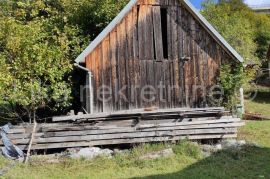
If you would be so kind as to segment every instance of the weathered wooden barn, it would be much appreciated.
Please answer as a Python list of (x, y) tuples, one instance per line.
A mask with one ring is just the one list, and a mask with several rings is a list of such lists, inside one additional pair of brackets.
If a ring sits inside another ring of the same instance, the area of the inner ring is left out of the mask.
[(208, 107), (207, 100), (208, 95), (207, 90), (216, 85), (220, 67), (224, 63), (242, 63), (242, 58), (200, 14), (187, 0), (131, 0), (120, 13), (104, 30), (82, 53), (76, 60), (76, 66), (86, 71), (86, 83), (88, 87), (84, 90), (86, 94), (84, 96), (87, 114), (82, 114), (52, 117), (53, 124), (24, 125), (16, 126), (6, 134), (10, 139), (23, 150), (48, 149), (102, 145), (124, 144), (167, 141), (175, 141), (184, 139), (197, 140), (233, 138), (237, 138), (237, 128), (245, 124), (241, 120), (230, 115), (224, 108), (216, 107)]
[[(92, 112), (106, 112), (138, 108), (152, 107), (153, 106), (160, 108), (191, 107), (202, 107), (207, 105), (205, 99), (207, 95), (205, 91), (215, 84), (221, 64), (229, 62), (235, 63), (242, 62), (242, 58), (189, 2), (188, 0), (131, 0), (125, 8), (120, 13), (80, 55), (76, 60), (77, 63), (85, 63), (87, 69), (89, 69), (92, 75), (90, 91), (86, 96), (87, 111)], [(106, 86), (101, 93), (102, 86)]]

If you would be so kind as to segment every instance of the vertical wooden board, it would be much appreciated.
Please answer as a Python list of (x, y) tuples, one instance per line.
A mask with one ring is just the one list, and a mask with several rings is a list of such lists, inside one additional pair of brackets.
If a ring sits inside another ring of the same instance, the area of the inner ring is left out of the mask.
[(171, 6), (175, 6), (179, 5), (179, 0), (169, 0), (168, 3), (170, 4), (167, 4)]
[(202, 47), (203, 43), (203, 39), (202, 37), (203, 33), (201, 32), (203, 32), (200, 25), (198, 25), (198, 27), (197, 27), (199, 32), (198, 37), (198, 47), (197, 45), (198, 57), (199, 57), (198, 59), (199, 61), (197, 66), (198, 66), (197, 70), (198, 76), (198, 84), (203, 88), (200, 91), (200, 97), (199, 95), (201, 102), (201, 104), (204, 105), (199, 107), (205, 107), (205, 95), (206, 97), (205, 92), (205, 87), (203, 79), (204, 68), (203, 55), (203, 51)]
[(134, 6), (132, 12), (133, 10), (133, 45), (134, 55), (133, 62), (134, 80), (134, 85), (133, 89), (134, 95), (134, 107), (136, 108), (140, 108), (141, 103), (140, 94), (140, 70), (139, 51), (139, 21), (140, 19), (139, 14), (141, 7), (139, 6)]
[(168, 53), (168, 59), (170, 59), (171, 61), (172, 55), (172, 38), (171, 33), (172, 35), (171, 31), (172, 32), (171, 30), (172, 26), (172, 16), (171, 18), (172, 14), (171, 9), (169, 6), (167, 9), (167, 37)]
[(166, 5), (166, 1), (168, 0), (156, 0), (158, 1), (160, 6), (162, 6)]
[(152, 9), (153, 20), (154, 34), (155, 50), (156, 60), (159, 61), (163, 59), (164, 58), (163, 51), (163, 45), (162, 36), (161, 19), (160, 6), (153, 6)]
[(182, 59), (181, 61), (181, 57), (185, 56), (184, 55), (183, 50), (183, 39), (184, 41), (183, 34), (183, 28), (182, 15), (182, 11), (180, 6), (177, 6), (177, 23), (178, 29), (177, 27), (178, 45), (178, 63), (179, 79), (178, 83), (179, 89), (179, 101), (178, 105), (179, 107), (183, 107), (184, 106), (184, 102), (183, 99), (185, 94), (184, 93), (184, 65)]
[(91, 61), (90, 60), (91, 56), (90, 58), (91, 52), (90, 55), (89, 53), (85, 59), (86, 68), (90, 70), (91, 70), (90, 65)]
[(163, 61), (163, 66), (164, 82), (165, 87), (164, 90), (164, 96), (166, 100), (165, 107), (166, 108), (170, 108), (172, 106), (171, 103), (171, 97), (170, 82), (170, 62), (168, 61)]
[(165, 63), (166, 61), (164, 60), (159, 62), (158, 63), (158, 69), (159, 73), (157, 77), (159, 80), (159, 85), (158, 83), (159, 87), (158, 86), (159, 90), (159, 104), (160, 108), (166, 108), (167, 106), (166, 107), (167, 102), (166, 93), (165, 75), (166, 77), (165, 73), (166, 67)]
[(92, 52), (87, 56), (86, 67), (92, 71), (94, 70), (95, 61), (94, 58), (94, 51)]
[(128, 55), (128, 59), (133, 59), (133, 32), (134, 27), (133, 26), (133, 11), (132, 11), (127, 14), (125, 22), (126, 22), (126, 27), (127, 43), (128, 49), (127, 51)]
[(178, 27), (179, 29), (178, 23), (179, 19), (178, 18), (178, 9), (174, 1), (174, 6), (172, 6), (170, 7), (171, 11), (171, 28), (172, 46), (172, 65), (171, 63), (172, 69), (171, 68), (172, 73), (171, 74), (173, 78), (172, 79), (172, 84), (171, 82), (172, 88), (172, 94), (173, 107), (180, 106), (178, 105), (179, 101), (179, 71), (178, 67), (179, 67), (178, 61), (179, 55), (179, 44)]
[(129, 97), (129, 109), (133, 109), (136, 108), (135, 95), (136, 95), (135, 86), (135, 73), (134, 69), (135, 69), (134, 63), (134, 59), (129, 59), (128, 62), (129, 80), (130, 78), (129, 82), (129, 86), (128, 87), (130, 92)]
[(215, 85), (217, 83), (217, 79), (219, 74), (218, 75), (219, 69), (219, 65), (218, 52), (217, 45), (214, 41), (213, 45), (214, 47), (214, 52), (213, 53), (215, 54), (214, 61), (214, 79)]
[(97, 71), (98, 76), (97, 74), (98, 79), (97, 79), (98, 101), (97, 99), (98, 105), (98, 112), (103, 112), (103, 95), (101, 90), (103, 83), (103, 64), (102, 53), (102, 49), (101, 44), (97, 46), (97, 65), (98, 63), (97, 67), (98, 73)]
[(159, 76), (161, 72), (160, 71), (159, 67), (159, 63), (158, 61), (154, 61), (154, 78), (155, 86), (154, 84), (156, 91), (156, 98), (155, 103), (156, 107), (159, 107), (160, 109), (160, 99), (159, 101), (160, 97), (159, 86), (160, 82), (160, 78)]
[(145, 26), (146, 20), (146, 7), (147, 9), (146, 5), (141, 5), (139, 10), (138, 29), (138, 41), (139, 47), (138, 45), (139, 53), (139, 58), (140, 60), (144, 60), (146, 59), (145, 52), (146, 48), (145, 50), (145, 30), (146, 24)]
[(178, 17), (177, 8), (176, 6), (172, 6), (171, 8), (170, 6), (171, 16), (171, 32), (172, 44), (171, 48), (172, 46), (171, 54), (172, 52), (172, 58), (173, 60), (178, 59), (178, 53), (179, 55), (178, 48), (179, 44), (178, 46), (179, 41), (178, 38), (179, 38), (178, 33)]
[(177, 27), (178, 25), (177, 29), (178, 43), (178, 59), (184, 56), (183, 51), (183, 39), (184, 41), (183, 36), (183, 21), (182, 17), (183, 19), (182, 15), (183, 17), (182, 11), (180, 6), (177, 6)]
[(207, 46), (208, 58), (208, 66), (207, 64), (208, 68), (208, 80), (209, 88), (212, 84), (212, 62), (211, 53), (212, 55), (211, 50), (211, 42), (209, 39), (209, 42)]
[(165, 92), (166, 92), (164, 87), (165, 83), (165, 79), (164, 66), (163, 62), (165, 61), (160, 61), (156, 63), (156, 77), (158, 92), (157, 98), (158, 102), (157, 103), (159, 108), (165, 108), (166, 106), (166, 97)]
[(217, 73), (216, 75), (218, 69), (217, 68), (217, 53), (216, 44), (214, 40), (212, 40), (212, 47), (211, 45), (212, 52), (212, 56), (213, 62), (212, 60), (213, 75), (213, 80), (212, 78), (213, 84), (216, 84), (216, 77)]
[(113, 109), (115, 112), (118, 108), (118, 99), (117, 95), (118, 87), (118, 80), (117, 63), (118, 59), (117, 54), (118, 54), (117, 41), (117, 34), (115, 30), (113, 30), (110, 34), (110, 54), (111, 64), (112, 72), (111, 70), (112, 82), (112, 95)]
[(103, 86), (104, 84), (103, 91), (104, 95), (103, 96), (103, 108), (104, 112), (111, 112), (112, 110), (112, 103), (111, 84), (112, 78), (111, 74), (112, 68), (110, 60), (110, 53), (109, 51), (110, 39), (108, 35), (102, 42), (102, 52), (103, 70)]
[(214, 56), (213, 45), (213, 41), (211, 38), (210, 48), (209, 46), (210, 51), (210, 55), (211, 59), (210, 67), (211, 79), (210, 77), (211, 83), (212, 86), (214, 83), (214, 63), (215, 61)]
[(172, 58), (169, 62), (168, 60), (169, 70), (169, 77), (168, 75), (169, 84), (168, 89), (170, 93), (170, 105), (171, 103), (170, 107), (176, 107), (174, 106), (175, 100), (175, 93), (174, 84), (175, 80), (174, 71), (174, 65), (173, 60)]
[(90, 66), (92, 75), (91, 80), (92, 80), (91, 83), (91, 98), (92, 96), (91, 103), (91, 108), (92, 112), (95, 112), (95, 101), (94, 103), (95, 97), (95, 77), (94, 79), (95, 71), (95, 60), (94, 51), (93, 51), (90, 56), (90, 60), (91, 62)]
[(197, 26), (198, 30), (198, 48), (197, 46), (199, 55), (198, 71), (199, 80), (199, 84), (203, 86), (203, 66), (204, 68), (203, 61), (203, 30), (201, 26), (202, 25), (199, 25)]
[(216, 53), (214, 54), (216, 54), (215, 67), (216, 68), (215, 77), (219, 76), (220, 62), (222, 61), (220, 59), (219, 48), (218, 44), (215, 44), (215, 49)]
[(180, 86), (179, 81), (180, 83), (180, 75), (179, 66), (180, 60), (176, 59), (177, 60), (173, 60), (174, 77), (174, 85), (173, 89), (174, 89), (173, 91), (174, 95), (173, 93), (174, 99), (174, 107), (181, 107), (181, 99)]
[(96, 51), (95, 49), (92, 53), (92, 66), (91, 64), (92, 68), (92, 73), (93, 77), (92, 78), (93, 82), (92, 80), (93, 98), (93, 112), (96, 113), (98, 112), (97, 97), (97, 71), (96, 62), (97, 64), (96, 59)]
[(208, 44), (208, 40), (206, 32), (204, 32), (204, 57), (203, 55), (204, 59), (204, 82), (207, 90), (208, 90), (209, 84), (208, 76), (209, 76), (208, 61), (208, 47), (207, 49)]
[(136, 108), (140, 108), (142, 107), (141, 102), (140, 92), (141, 88), (141, 65), (140, 67), (141, 61), (138, 59), (134, 59), (134, 68), (135, 84), (134, 94), (135, 98)]
[[(186, 15), (185, 10), (181, 5), (180, 9), (181, 13), (181, 25), (182, 29), (181, 33), (182, 45), (182, 56), (180, 57), (184, 57), (187, 56), (187, 46), (186, 42), (187, 37), (186, 22)], [(186, 75), (187, 67), (187, 61), (186, 63), (183, 59), (182, 61), (183, 69), (182, 75), (183, 74), (182, 78), (183, 100), (183, 106), (185, 106), (187, 107), (186, 93), (187, 79)]]
[(124, 56), (125, 60), (125, 74), (126, 96), (126, 104), (125, 109), (129, 109), (132, 107), (131, 104), (131, 89), (130, 87), (132, 82), (130, 77), (132, 69), (130, 69), (130, 62), (133, 55), (132, 52), (132, 38), (131, 27), (130, 27), (132, 19), (132, 11), (126, 16), (125, 23), (125, 47), (124, 52), (125, 52)]
[(117, 30), (118, 48), (118, 63), (119, 67), (118, 71), (119, 77), (119, 88), (121, 93), (117, 93), (119, 94), (120, 107), (120, 110), (125, 109), (126, 109), (127, 101), (127, 97), (126, 78), (126, 58), (125, 60), (126, 54), (126, 41), (125, 26), (125, 22), (124, 20), (118, 25)]
[(196, 24), (196, 38), (195, 42), (196, 48), (196, 79), (196, 83), (198, 87), (196, 89), (197, 98), (196, 101), (196, 107), (201, 107), (202, 100), (202, 96), (203, 90), (201, 87), (202, 83), (201, 82), (201, 66), (202, 68), (201, 59), (201, 53), (200, 46), (201, 36), (201, 32), (199, 28), (198, 24)]
[(146, 80), (147, 78), (146, 73), (147, 67), (147, 63), (146, 65), (147, 61), (145, 60), (140, 60), (140, 89), (141, 107), (146, 107), (146, 103), (147, 103), (144, 96), (145, 95), (144, 93), (144, 89), (147, 84)]
[[(189, 60), (185, 62), (185, 87), (186, 99), (186, 103), (187, 107), (191, 107), (190, 99), (192, 95), (191, 93), (192, 91), (191, 85), (193, 84), (191, 82), (192, 78), (192, 74), (190, 72), (191, 64), (191, 60)], [(190, 23), (188, 11), (184, 10), (185, 14), (185, 29), (186, 33), (185, 40), (185, 44), (184, 42), (186, 49), (186, 57), (192, 58), (191, 57), (191, 40)]]
[(132, 22), (133, 38), (133, 59), (138, 59), (139, 57), (139, 50), (138, 45), (139, 47), (138, 36), (138, 12), (139, 6), (134, 6), (132, 10), (133, 14)]
[(122, 76), (121, 70), (122, 72), (121, 64), (121, 60), (123, 56), (123, 50), (121, 49), (123, 49), (122, 45), (123, 47), (121, 32), (122, 34), (121, 29), (121, 24), (118, 24), (117, 27), (117, 79), (118, 79), (117, 83), (118, 87), (118, 91), (116, 93), (117, 98), (117, 102), (118, 110), (121, 110), (121, 100), (119, 94), (120, 89), (121, 91), (121, 74)]
[[(155, 76), (154, 63), (156, 62), (153, 60), (148, 60), (147, 63), (147, 85), (151, 88), (150, 91), (151, 93), (155, 93), (156, 91)], [(155, 106), (155, 100), (151, 100), (155, 98), (156, 98), (156, 94), (153, 94), (149, 95), (149, 100), (150, 98), (149, 105), (150, 107)]]
[(147, 7), (146, 5), (145, 12), (146, 19), (145, 28), (145, 38), (144, 36), (145, 43), (143, 47), (144, 49), (145, 47), (145, 54), (146, 60), (152, 60), (154, 59), (154, 55), (153, 32), (153, 28), (152, 13), (152, 9), (150, 5), (148, 5)]
[(195, 43), (196, 36), (195, 21), (191, 15), (189, 16), (191, 35), (191, 43), (190, 47), (191, 51), (191, 76), (192, 79), (191, 84), (191, 94), (192, 96), (191, 101), (192, 107), (195, 107), (196, 102), (195, 101), (197, 100), (197, 96), (194, 90), (195, 90), (197, 84), (196, 81), (197, 78), (196, 73), (197, 75), (196, 70), (197, 56), (196, 45), (196, 41)]

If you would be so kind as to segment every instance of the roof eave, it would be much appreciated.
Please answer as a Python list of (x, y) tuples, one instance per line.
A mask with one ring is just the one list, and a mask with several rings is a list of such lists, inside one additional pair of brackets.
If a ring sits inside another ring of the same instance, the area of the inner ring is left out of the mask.
[(202, 26), (204, 26), (211, 35), (212, 37), (218, 41), (221, 46), (225, 47), (225, 50), (233, 57), (237, 60), (242, 63), (244, 62), (244, 60), (240, 54), (234, 50), (234, 49), (220, 34), (203, 16), (200, 13), (188, 0), (181, 0), (184, 2), (183, 4), (186, 8), (190, 10), (190, 11), (194, 16), (200, 22)]
[(89, 53), (95, 49), (100, 43), (104, 38), (105, 37), (112, 31), (117, 24), (121, 22), (122, 18), (131, 10), (132, 10), (133, 6), (137, 3), (137, 0), (131, 0), (115, 18), (109, 24), (89, 45), (76, 59), (75, 62), (78, 63), (85, 63), (85, 59)]
[[(216, 39), (221, 46), (226, 50), (226, 52), (230, 54), (233, 58), (242, 63), (244, 60), (228, 43), (215, 29), (199, 12), (188, 0), (180, 0), (184, 6), (188, 9), (201, 24), (203, 26), (204, 26), (214, 39)], [(120, 23), (123, 18), (133, 7), (137, 2), (137, 0), (131, 0), (125, 7), (113, 20), (95, 39), (95, 40), (91, 42), (87, 48), (76, 58), (75, 62), (78, 63), (85, 63), (85, 59), (89, 53), (91, 53), (100, 43), (115, 27), (118, 23)]]

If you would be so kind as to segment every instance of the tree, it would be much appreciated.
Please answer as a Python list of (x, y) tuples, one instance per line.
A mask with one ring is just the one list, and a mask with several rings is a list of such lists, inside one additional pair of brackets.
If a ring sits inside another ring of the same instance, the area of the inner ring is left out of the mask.
[(209, 2), (205, 4), (202, 13), (206, 18), (221, 34), (238, 52), (242, 55), (246, 62), (251, 62), (256, 64), (260, 64), (259, 58), (256, 55), (256, 53), (258, 46), (255, 41), (256, 30), (252, 21), (248, 17), (256, 15), (251, 9), (250, 9), (240, 0), (221, 0), (218, 4)]
[(204, 7), (202, 12), (205, 17), (238, 52), (243, 56), (245, 64), (251, 64), (256, 66), (252, 68), (241, 68), (241, 66), (236, 67), (232, 68), (232, 66), (222, 66), (220, 74), (220, 82), (225, 92), (225, 105), (230, 108), (231, 108), (238, 102), (236, 97), (237, 93), (234, 92), (242, 85), (248, 92), (253, 87), (250, 83), (255, 77), (258, 69), (264, 61), (266, 57), (266, 54), (270, 37), (270, 16), (263, 14), (257, 14), (246, 5), (244, 4), (242, 0), (220, 0), (216, 3), (210, 0), (208, 0), (204, 3)]
[(99, 0), (101, 1), (93, 0), (79, 0), (81, 1), (66, 0), (65, 7), (65, 8), (68, 13), (68, 17), (73, 25), (75, 25), (82, 29), (83, 35), (90, 38), (90, 40), (93, 40), (111, 21), (120, 11), (128, 2), (130, 0)]
[(0, 66), (0, 99), (16, 110), (20, 109), (20, 114), (25, 113), (31, 118), (35, 118), (37, 109), (50, 109), (50, 111), (60, 110), (69, 106), (72, 101), (72, 97), (78, 96), (78, 88), (76, 80), (71, 80), (73, 70), (72, 65), (74, 60), (77, 56), (91, 40), (98, 35), (103, 28), (116, 16), (128, 0), (107, 0), (103, 1), (89, 0), (76, 1), (72, 0), (37, 0), (33, 1), (11, 0), (9, 1), (0, 1)]
[(59, 1), (46, 1), (38, 0), (36, 1), (5, 1), (0, 3), (2, 10), (0, 16), (0, 62), (1, 66), (0, 73), (0, 98), (11, 105), (22, 109), (28, 114), (30, 121), (35, 118), (36, 110), (40, 108), (49, 107), (52, 109), (56, 108), (65, 107), (70, 104), (70, 97), (71, 87), (69, 74), (72, 70), (71, 59), (73, 60), (80, 50), (80, 45), (81, 41), (78, 37), (79, 30), (74, 26), (69, 25), (62, 9), (61, 3), (56, 3)]

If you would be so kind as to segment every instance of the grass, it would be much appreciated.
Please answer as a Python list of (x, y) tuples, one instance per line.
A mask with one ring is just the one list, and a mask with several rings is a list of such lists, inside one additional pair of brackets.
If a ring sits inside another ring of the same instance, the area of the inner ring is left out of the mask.
[(259, 89), (258, 87), (258, 92), (255, 98), (256, 99), (251, 100), (247, 100), (245, 104), (247, 112), (258, 114), (262, 114), (261, 115), (270, 117), (270, 88), (264, 87), (260, 87)]
[[(183, 142), (177, 145), (164, 144), (150, 145), (144, 145), (136, 147), (128, 154), (119, 154), (110, 159), (106, 158), (97, 158), (94, 160), (90, 161), (82, 159), (75, 160), (67, 159), (58, 164), (48, 164), (36, 161), (26, 165), (22, 164), (18, 165), (6, 174), (5, 178), (53, 178), (116, 178), (126, 178), (143, 177), (148, 175), (152, 175), (168, 173), (184, 169), (188, 165), (196, 163), (201, 157), (198, 146), (188, 142)], [(172, 147), (175, 154), (170, 157), (151, 160), (144, 160), (138, 159), (141, 155), (148, 152), (162, 149), (168, 147)]]
[(247, 121), (245, 127), (241, 128), (238, 135), (239, 139), (244, 139), (247, 141), (259, 144), (261, 146), (267, 147), (270, 148), (270, 121)]
[[(239, 139), (245, 139), (251, 142), (256, 142), (260, 147), (251, 146), (238, 150), (226, 150), (216, 153), (209, 157), (203, 157), (200, 152), (198, 145), (185, 141), (178, 144), (148, 144), (137, 146), (130, 152), (116, 155), (111, 158), (97, 158), (90, 161), (83, 159), (71, 160), (73, 159), (65, 159), (59, 163), (47, 163), (41, 160), (33, 160), (28, 164), (18, 164), (7, 173), (3, 178), (26, 178), (28, 179), (63, 178), (67, 179), (72, 178), (89, 178), (93, 179), (98, 178), (141, 178), (145, 179), (152, 178), (159, 178), (163, 179), (170, 178), (231, 178), (270, 178), (270, 121), (252, 121), (240, 130)], [(165, 157), (151, 160), (143, 160), (138, 157), (148, 152), (157, 151), (171, 146), (175, 154), (169, 157)], [(7, 165), (7, 160), (1, 158), (0, 167)]]

